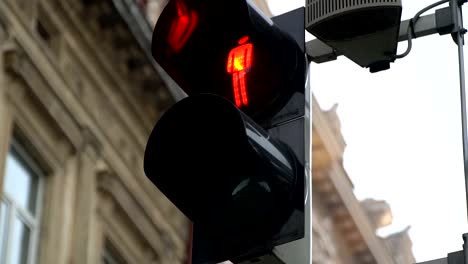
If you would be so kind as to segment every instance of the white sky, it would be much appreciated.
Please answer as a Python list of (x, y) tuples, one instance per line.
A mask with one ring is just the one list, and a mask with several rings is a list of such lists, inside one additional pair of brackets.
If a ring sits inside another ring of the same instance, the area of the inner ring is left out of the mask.
[[(335, 103), (339, 104), (338, 113), (342, 123), (342, 132), (347, 143), (347, 147), (344, 156), (344, 166), (354, 183), (356, 196), (360, 199), (369, 197), (386, 200), (391, 205), (394, 217), (394, 224), (379, 233), (384, 234), (401, 230), (410, 225), (410, 233), (413, 243), (413, 251), (418, 262), (447, 256), (447, 253), (463, 249), (462, 233), (468, 232), (463, 167), (457, 48), (449, 35), (441, 36), (435, 35), (414, 40), (412, 52), (405, 58), (394, 63), (389, 71), (372, 74), (342, 57), (336, 61), (318, 65), (311, 65), (311, 86), (322, 108), (329, 109)], [(408, 19), (421, 9), (437, 0), (403, 0), (403, 19)], [(269, 0), (271, 11), (276, 15), (303, 5), (305, 1), (291, 0)], [(406, 49), (406, 43), (399, 43), (399, 54)]]

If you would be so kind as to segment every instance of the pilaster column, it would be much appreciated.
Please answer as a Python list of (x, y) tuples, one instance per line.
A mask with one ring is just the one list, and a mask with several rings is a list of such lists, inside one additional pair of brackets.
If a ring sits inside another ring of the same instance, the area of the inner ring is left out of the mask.
[[(2, 48), (2, 44), (0, 41), (0, 194), (3, 189), (3, 181), (5, 169), (6, 158), (8, 153), (12, 131), (13, 123), (13, 118), (11, 109), (11, 105), (6, 95), (6, 91), (10, 84), (11, 80), (6, 76), (4, 64), (4, 53)], [(1, 24), (0, 29), (1, 31)]]
[(43, 203), (43, 213), (42, 217), (45, 222), (41, 231), (41, 238), (38, 240), (41, 245), (39, 253), (39, 264), (54, 263), (66, 263), (70, 256), (73, 238), (73, 234), (75, 214), (75, 210), (76, 184), (78, 172), (78, 155), (71, 155), (63, 165), (63, 167), (55, 169), (47, 178), (46, 194)]
[(78, 164), (76, 179), (74, 214), (74, 220), (72, 236), (72, 244), (70, 254), (71, 264), (96, 264), (100, 263), (101, 252), (99, 252), (100, 245), (100, 241), (99, 227), (97, 221), (97, 204), (98, 206), (97, 179), (96, 162), (99, 158), (99, 151), (94, 142), (88, 135), (90, 133), (85, 133), (85, 141), (81, 149), (79, 149), (77, 154)]

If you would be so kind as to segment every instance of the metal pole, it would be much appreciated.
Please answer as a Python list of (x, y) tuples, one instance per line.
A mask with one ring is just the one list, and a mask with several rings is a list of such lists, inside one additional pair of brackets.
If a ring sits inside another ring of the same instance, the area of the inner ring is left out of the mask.
[(468, 218), (468, 134), (467, 123), (466, 100), (465, 78), (464, 59), (464, 53), (463, 49), (464, 43), (464, 31), (462, 17), (462, 11), (461, 6), (457, 0), (452, 0), (450, 3), (452, 10), (453, 17), (454, 21), (455, 30), (456, 30), (454, 39), (457, 43), (458, 47), (459, 67), (460, 92), (461, 98), (461, 106), (462, 128), (463, 152), (464, 169), (465, 185), (466, 198), (467, 206), (467, 220)]
[[(466, 101), (465, 77), (464, 64), (463, 38), (462, 33), (460, 28), (460, 31), (456, 33), (457, 35), (459, 62), (460, 87), (462, 114), (462, 122), (463, 144), (463, 155), (464, 165), (465, 187), (467, 207), (467, 217), (468, 215), (468, 141), (467, 124)], [(464, 253), (465, 263), (468, 263), (467, 246), (465, 242), (464, 249)]]

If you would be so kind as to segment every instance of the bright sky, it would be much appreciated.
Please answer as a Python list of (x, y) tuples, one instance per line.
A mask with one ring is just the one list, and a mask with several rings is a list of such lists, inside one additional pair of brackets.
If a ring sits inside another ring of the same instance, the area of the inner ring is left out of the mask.
[[(414, 40), (412, 52), (405, 58), (394, 63), (389, 71), (372, 74), (343, 57), (336, 61), (318, 65), (311, 65), (311, 86), (322, 108), (329, 109), (335, 103), (339, 104), (338, 111), (342, 124), (342, 132), (347, 143), (347, 147), (344, 156), (344, 166), (354, 183), (356, 196), (360, 199), (369, 197), (386, 200), (391, 205), (394, 217), (393, 225), (378, 232), (384, 235), (401, 230), (410, 225), (410, 235), (413, 242), (413, 251), (418, 262), (444, 257), (450, 252), (462, 250), (462, 233), (468, 232), (463, 167), (457, 47), (448, 35), (444, 36), (435, 35)], [(403, 0), (403, 19), (408, 19), (420, 10), (437, 0)], [(303, 5), (305, 1), (293, 0), (269, 0), (271, 11), (276, 15)], [(399, 48), (401, 54), (406, 48), (406, 43), (400, 43)]]

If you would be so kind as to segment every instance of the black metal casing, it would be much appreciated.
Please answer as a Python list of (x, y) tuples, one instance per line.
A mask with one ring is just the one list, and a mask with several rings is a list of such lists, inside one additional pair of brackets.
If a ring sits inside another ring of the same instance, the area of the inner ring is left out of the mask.
[[(192, 264), (218, 263), (225, 260), (241, 261), (272, 252), (273, 247), (304, 237), (304, 231), (304, 89), (306, 74), (304, 47), (243, 0), (171, 0), (162, 13), (153, 33), (152, 52), (156, 60), (163, 68), (189, 96), (177, 103), (162, 116), (151, 133), (145, 152), (144, 169), (147, 176), (194, 224), (194, 234)], [(226, 70), (226, 61), (230, 52), (245, 35), (253, 45), (252, 66), (246, 74), (250, 104), (240, 107), (235, 106), (232, 92), (233, 78)], [(186, 23), (185, 29), (178, 32), (183, 43), (170, 44), (175, 23)], [(294, 14), (301, 22), (299, 26), (304, 31), (304, 8)]]

